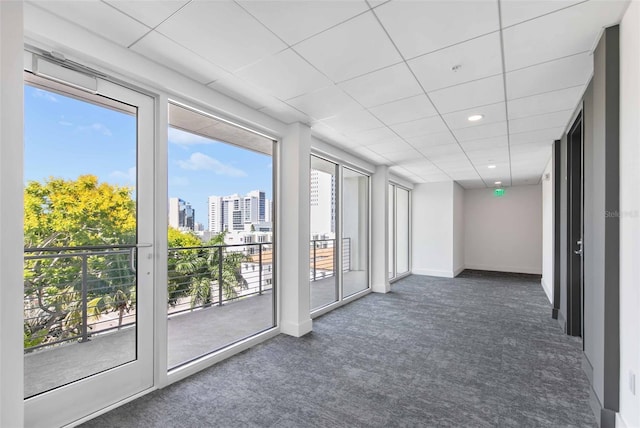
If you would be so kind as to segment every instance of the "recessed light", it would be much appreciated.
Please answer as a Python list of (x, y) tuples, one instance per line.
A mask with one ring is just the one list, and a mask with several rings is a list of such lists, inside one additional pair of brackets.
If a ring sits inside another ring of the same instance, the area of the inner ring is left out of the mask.
[(476, 114), (468, 117), (468, 120), (473, 122), (481, 120), (484, 116), (480, 114)]
[(488, 169), (495, 169), (496, 167), (496, 165), (488, 165)]
[(503, 183), (501, 181), (497, 181), (493, 184), (497, 185), (501, 185)]

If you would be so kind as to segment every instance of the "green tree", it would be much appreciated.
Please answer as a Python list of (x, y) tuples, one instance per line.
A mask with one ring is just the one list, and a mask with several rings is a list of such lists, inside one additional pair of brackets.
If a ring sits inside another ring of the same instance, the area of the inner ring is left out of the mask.
[(43, 182), (29, 181), (24, 191), (24, 224), (25, 248), (36, 250), (26, 253), (26, 257), (45, 256), (50, 258), (25, 259), (24, 275), (25, 297), (25, 323), (24, 327), (25, 347), (79, 335), (82, 324), (82, 263), (86, 260), (89, 301), (87, 310), (94, 318), (109, 310), (119, 311), (120, 324), (124, 312), (128, 311), (135, 301), (134, 276), (129, 268), (129, 254), (92, 255), (83, 257), (68, 251), (57, 253), (50, 250), (59, 247), (73, 247), (91, 245), (118, 245), (135, 243), (136, 224), (135, 207), (131, 188), (102, 183), (94, 175), (84, 175), (75, 180), (51, 178)]

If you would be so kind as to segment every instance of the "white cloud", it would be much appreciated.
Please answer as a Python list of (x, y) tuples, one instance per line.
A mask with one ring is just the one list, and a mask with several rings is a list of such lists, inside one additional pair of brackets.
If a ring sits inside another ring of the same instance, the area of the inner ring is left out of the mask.
[(73, 126), (73, 123), (67, 121), (61, 120), (58, 123), (59, 125), (64, 126)]
[(109, 175), (110, 177), (119, 181), (124, 182), (128, 184), (136, 184), (136, 167), (130, 167), (126, 172), (117, 170), (110, 173)]
[(210, 144), (216, 143), (213, 140), (172, 127), (170, 127), (168, 131), (168, 138), (169, 142), (180, 145)]
[(42, 98), (48, 101), (56, 103), (58, 102), (58, 99), (53, 95), (49, 92), (40, 89), (36, 89), (33, 94), (34, 94), (34, 96), (38, 98)]
[(178, 186), (188, 186), (190, 183), (188, 178), (186, 177), (174, 176), (176, 177), (169, 177), (169, 185)]
[(245, 172), (230, 165), (227, 165), (222, 163), (216, 159), (199, 152), (194, 152), (188, 160), (182, 160), (178, 161), (178, 165), (185, 170), (194, 170), (192, 171), (207, 170), (212, 171), (218, 175), (226, 175), (232, 177), (246, 177), (247, 175)]
[(97, 132), (105, 136), (112, 136), (112, 133), (108, 127), (101, 123), (97, 122), (86, 126), (78, 126), (77, 130), (81, 132), (86, 131), (92, 131)]

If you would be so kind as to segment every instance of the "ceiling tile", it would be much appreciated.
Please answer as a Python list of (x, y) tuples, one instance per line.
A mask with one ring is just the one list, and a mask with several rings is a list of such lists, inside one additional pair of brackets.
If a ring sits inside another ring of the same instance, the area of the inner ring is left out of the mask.
[(212, 82), (228, 75), (228, 73), (200, 56), (173, 41), (162, 34), (152, 31), (146, 35), (132, 46), (130, 49), (159, 64), (171, 68), (180, 73), (192, 79), (204, 84)]
[(285, 103), (279, 100), (273, 100), (273, 102), (259, 110), (264, 113), (281, 121), (288, 124), (296, 122), (300, 122), (304, 123), (309, 121), (309, 119), (306, 115)]
[[(445, 121), (452, 130), (475, 127), (497, 122), (506, 121), (506, 107), (504, 102), (497, 103), (460, 111), (452, 113), (445, 114), (442, 116)], [(469, 121), (468, 118), (472, 115), (476, 115), (480, 114), (484, 117), (478, 121)]]
[(400, 57), (387, 36), (371, 12), (361, 15), (302, 42), (295, 46), (295, 50), (335, 82), (339, 82), (383, 68), (401, 61)]
[(520, 133), (515, 134), (511, 134), (509, 137), (510, 144), (512, 149), (517, 145), (524, 144), (540, 142), (545, 142), (551, 145), (553, 141), (560, 138), (565, 128), (563, 127), (561, 128), (554, 128), (542, 130)]
[(372, 107), (378, 105), (421, 94), (422, 90), (412, 74), (408, 69), (405, 63), (400, 63), (339, 84), (340, 87), (365, 107)]
[(465, 151), (465, 152), (480, 151), (489, 149), (508, 148), (509, 144), (509, 141), (506, 135), (504, 136), (494, 137), (490, 138), (475, 140), (471, 140), (466, 142), (462, 142), (461, 145)]
[(416, 159), (416, 158), (422, 156), (419, 152), (413, 149), (408, 150), (401, 150), (403, 151), (397, 150), (382, 155), (394, 163), (400, 163)]
[(258, 109), (274, 103), (275, 98), (265, 92), (260, 88), (253, 86), (233, 75), (228, 75), (208, 85), (211, 88), (221, 93), (237, 100), (256, 109)]
[(570, 6), (585, 0), (501, 0), (501, 5), (502, 27), (508, 27), (518, 23), (542, 16), (547, 14)]
[(417, 119), (430, 117), (438, 114), (429, 99), (423, 94), (415, 96), (403, 99), (374, 107), (369, 109), (375, 116), (387, 125), (392, 125), (404, 122), (412, 121)]
[(627, 1), (609, 0), (611, 1), (588, 1), (503, 30), (505, 60), (506, 70), (509, 71), (574, 54), (589, 51), (594, 47), (601, 28), (613, 25), (618, 23), (627, 5)]
[(356, 110), (348, 111), (327, 119), (323, 119), (322, 122), (345, 134), (350, 134), (385, 126), (370, 113), (366, 110), (362, 109), (360, 110)]
[(71, 22), (122, 46), (127, 47), (148, 32), (150, 28), (117, 10), (107, 4), (97, 0), (71, 1), (41, 1), (31, 1), (30, 3), (47, 10), (55, 15)]
[(511, 120), (541, 114), (575, 109), (584, 91), (584, 86), (579, 86), (532, 96), (511, 100), (507, 102), (509, 119)]
[(566, 110), (563, 111), (539, 115), (516, 119), (509, 121), (509, 129), (511, 133), (517, 133), (533, 131), (542, 129), (564, 127), (567, 125), (574, 110)]
[(254, 16), (287, 43), (291, 45), (329, 28), (369, 9), (364, 1), (333, 1), (329, 0), (319, 1), (280, 1), (276, 0), (264, 1), (247, 1), (241, 0), (240, 4)]
[(157, 27), (158, 31), (227, 70), (233, 71), (287, 48), (286, 45), (234, 2), (218, 1), (210, 2), (204, 1), (189, 3), (169, 19)]
[(188, 3), (188, 0), (171, 0), (149, 1), (123, 0), (103, 0), (107, 3), (136, 19), (148, 26), (153, 28), (169, 17), (183, 6)]
[[(505, 147), (506, 148), (482, 150), (466, 152), (467, 155), (474, 164), (475, 165), (486, 173), (495, 173), (505, 167), (508, 169), (509, 163), (509, 149)], [(487, 168), (490, 165), (494, 165), (497, 167), (493, 169)]]
[(542, 155), (546, 156), (551, 154), (552, 146), (551, 142), (541, 141), (530, 143), (525, 144), (515, 145), (511, 148), (511, 154), (514, 160), (518, 160), (524, 156), (529, 156)]
[(498, 1), (468, 1), (463, 3), (449, 0), (443, 1), (392, 1), (375, 9), (376, 14), (406, 59), (412, 58), (418, 55), (434, 51), (499, 29), (498, 8)]
[(449, 130), (444, 132), (441, 132), (427, 135), (423, 135), (415, 137), (411, 137), (406, 139), (407, 142), (417, 149), (420, 149), (433, 146), (452, 144), (457, 144), (457, 142)]
[(399, 135), (404, 138), (408, 138), (431, 134), (439, 133), (447, 131), (447, 128), (441, 117), (437, 116), (420, 119), (414, 121), (402, 123), (391, 126), (392, 129)]
[(332, 82), (309, 64), (290, 48), (244, 68), (236, 73), (241, 78), (259, 87), (283, 100), (289, 99), (330, 85)]
[(474, 180), (456, 180), (457, 183), (465, 189), (475, 189), (486, 188), (486, 186), (482, 180), (480, 179), (476, 179)]
[(390, 142), (394, 142), (400, 140), (400, 139), (392, 130), (387, 127), (380, 127), (378, 128), (356, 133), (350, 134), (349, 133), (349, 137), (355, 142), (359, 144), (371, 144), (384, 141)]
[(479, 139), (489, 138), (507, 135), (507, 121), (503, 122), (498, 122), (482, 125), (454, 130), (453, 132), (459, 142), (471, 141)]
[[(408, 63), (427, 92), (502, 73), (502, 59), (499, 31), (491, 34), (464, 42), (411, 60)], [(455, 66), (460, 66), (455, 72), (451, 69)]]
[(585, 84), (589, 81), (593, 71), (593, 58), (591, 54), (587, 53), (583, 53), (510, 72), (506, 74), (507, 99), (514, 99)]
[(459, 155), (464, 156), (462, 149), (456, 144), (449, 145), (442, 145), (426, 147), (419, 151), (429, 158), (435, 157), (434, 158), (445, 155)]
[(397, 151), (408, 151), (414, 149), (410, 145), (403, 141), (398, 141), (390, 142), (386, 141), (384, 142), (368, 145), (367, 146), (370, 150), (376, 153), (383, 155)]
[(503, 77), (500, 75), (470, 82), (428, 93), (435, 106), (441, 114), (457, 111), (504, 101), (504, 90)]
[(332, 85), (318, 90), (286, 101), (287, 103), (304, 112), (316, 119), (325, 119), (349, 110), (353, 110), (361, 108), (352, 98), (347, 95), (339, 88), (335, 85)]

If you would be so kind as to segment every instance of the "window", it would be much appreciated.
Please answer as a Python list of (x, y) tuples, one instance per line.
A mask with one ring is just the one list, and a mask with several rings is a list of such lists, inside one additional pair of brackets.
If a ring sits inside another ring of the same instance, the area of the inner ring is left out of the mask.
[(187, 199), (194, 208), (196, 222), (209, 225), (206, 231), (169, 229), (168, 270), (168, 367), (172, 369), (275, 326), (275, 306), (271, 269), (274, 247), (272, 222), (265, 220), (266, 199), (273, 200), (273, 183), (272, 158), (274, 141), (262, 136), (183, 106), (171, 103), (169, 107), (169, 197)]
[(410, 267), (410, 191), (394, 184), (389, 184), (389, 251), (389, 278), (392, 279), (409, 273)]

